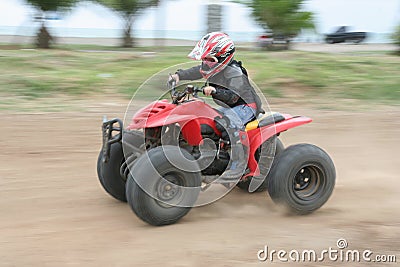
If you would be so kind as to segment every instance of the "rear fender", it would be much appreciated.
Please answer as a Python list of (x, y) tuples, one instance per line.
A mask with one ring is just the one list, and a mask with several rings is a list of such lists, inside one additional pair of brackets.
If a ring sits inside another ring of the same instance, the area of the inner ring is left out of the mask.
[(293, 117), (289, 115), (285, 115), (285, 120), (278, 123), (269, 125), (249, 131), (248, 133), (250, 146), (248, 164), (250, 171), (245, 177), (252, 176), (256, 176), (260, 174), (259, 167), (258, 169), (258, 164), (255, 158), (255, 153), (258, 148), (266, 141), (273, 136), (292, 128), (312, 122), (312, 119), (307, 117), (301, 116), (297, 116)]

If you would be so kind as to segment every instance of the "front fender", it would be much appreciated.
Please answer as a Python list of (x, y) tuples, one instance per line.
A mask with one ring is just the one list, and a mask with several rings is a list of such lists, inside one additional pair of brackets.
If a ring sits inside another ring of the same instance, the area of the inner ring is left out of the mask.
[(178, 105), (169, 103), (165, 100), (153, 102), (137, 112), (133, 117), (128, 129), (130, 130), (144, 128), (151, 128), (174, 124), (179, 124), (183, 136), (190, 145), (198, 145), (202, 143), (201, 124), (206, 124), (213, 128), (218, 133), (215, 126), (214, 118), (221, 115), (219, 113), (207, 104), (202, 101), (190, 101)]

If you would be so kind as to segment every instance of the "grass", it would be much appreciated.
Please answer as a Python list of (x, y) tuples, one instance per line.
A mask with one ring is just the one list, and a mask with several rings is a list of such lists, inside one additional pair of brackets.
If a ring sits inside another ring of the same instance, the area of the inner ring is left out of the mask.
[(250, 70), (253, 70), (254, 81), (262, 88), (264, 92), (272, 91), (273, 94), (284, 97), (286, 91), (297, 88), (301, 89), (304, 93), (304, 97), (327, 96), (337, 98), (343, 98), (378, 101), (386, 100), (395, 102), (400, 100), (400, 58), (390, 55), (368, 56), (313, 53), (292, 51), (293, 52), (254, 54), (256, 53), (243, 53), (243, 58), (246, 58), (246, 64)]
[[(187, 47), (168, 47), (160, 49), (154, 48), (123, 49), (95, 46), (76, 46), (60, 47), (50, 50), (24, 50), (0, 46), (0, 96), (10, 97), (15, 96), (29, 99), (59, 95), (83, 96), (92, 94), (111, 93), (119, 94), (131, 97), (136, 88), (148, 78), (159, 71), (170, 66), (188, 61), (186, 57), (191, 48)], [(267, 97), (278, 97), (287, 98), (295, 96), (299, 98), (310, 99), (317, 98), (350, 99), (372, 102), (381, 102), (391, 104), (400, 104), (400, 57), (384, 53), (328, 54), (293, 51), (280, 52), (242, 51), (238, 50), (236, 58), (243, 61), (252, 79)], [(161, 77), (167, 79), (167, 72)], [(162, 86), (164, 81), (158, 81)]]

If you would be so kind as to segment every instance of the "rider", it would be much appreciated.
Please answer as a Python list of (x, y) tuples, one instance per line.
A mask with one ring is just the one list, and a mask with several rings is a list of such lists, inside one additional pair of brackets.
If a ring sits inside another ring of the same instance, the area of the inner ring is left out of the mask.
[(222, 119), (216, 117), (217, 128), (221, 129), (223, 133), (222, 137), (231, 143), (231, 161), (224, 173), (220, 178), (227, 180), (235, 180), (242, 176), (247, 164), (243, 156), (244, 147), (240, 141), (239, 131), (244, 129), (244, 125), (255, 118), (259, 113), (261, 109), (261, 101), (248, 79), (246, 70), (241, 65), (241, 63), (233, 59), (235, 50), (234, 43), (227, 34), (220, 32), (213, 32), (205, 35), (197, 44), (188, 56), (189, 58), (203, 61), (200, 65), (184, 70), (179, 70), (171, 76), (177, 83), (180, 80), (195, 80), (203, 78), (207, 79), (207, 86), (203, 89), (204, 94), (213, 98), (216, 103), (223, 107), (218, 110), (223, 114)]

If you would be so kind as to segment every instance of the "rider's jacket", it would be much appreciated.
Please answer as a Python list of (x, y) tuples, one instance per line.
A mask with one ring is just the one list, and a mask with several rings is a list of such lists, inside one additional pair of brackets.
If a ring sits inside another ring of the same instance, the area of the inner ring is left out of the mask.
[[(250, 83), (245, 71), (243, 71), (240, 63), (234, 60), (230, 64), (220, 72), (210, 77), (207, 81), (209, 85), (216, 88), (216, 92), (212, 94), (214, 101), (221, 106), (230, 107), (241, 105), (249, 105), (257, 110), (257, 116), (261, 109), (261, 100)], [(179, 76), (180, 80), (195, 80), (203, 78), (200, 72), (200, 65), (184, 70), (179, 70), (176, 72)]]

